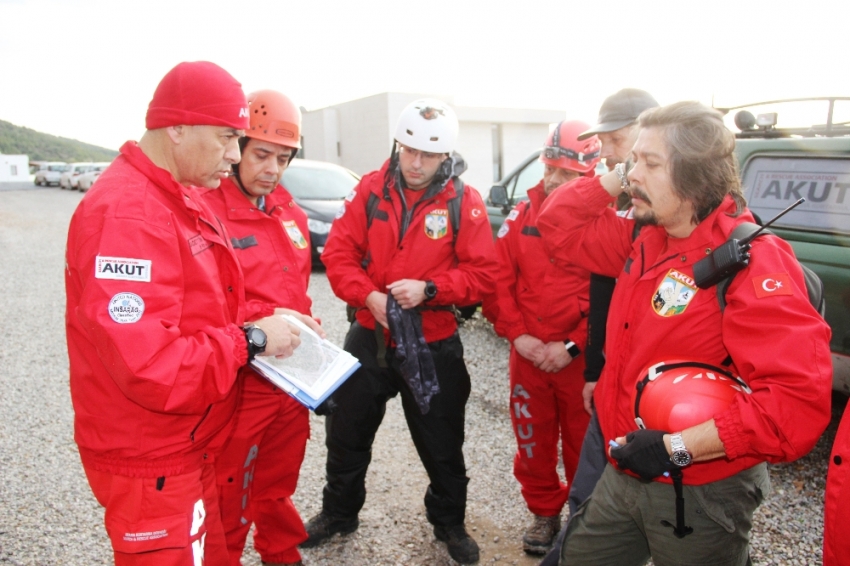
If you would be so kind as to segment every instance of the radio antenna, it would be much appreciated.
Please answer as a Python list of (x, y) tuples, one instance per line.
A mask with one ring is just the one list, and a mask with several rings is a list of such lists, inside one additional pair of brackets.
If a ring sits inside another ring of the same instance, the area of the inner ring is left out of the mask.
[(739, 241), (739, 245), (746, 246), (754, 239), (759, 236), (761, 232), (773, 224), (777, 220), (789, 212), (793, 209), (806, 201), (806, 198), (801, 198), (786, 208), (773, 218), (759, 228), (759, 229), (749, 236)]

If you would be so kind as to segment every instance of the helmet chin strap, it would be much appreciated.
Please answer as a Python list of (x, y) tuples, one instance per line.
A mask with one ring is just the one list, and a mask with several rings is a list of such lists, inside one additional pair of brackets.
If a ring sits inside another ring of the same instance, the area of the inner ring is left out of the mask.
[[(248, 192), (244, 187), (238, 172), (238, 168), (234, 168), (234, 173), (230, 176), (234, 179), (234, 183), (243, 195), (250, 200), (256, 198)], [(265, 204), (265, 197), (266, 196), (262, 195), (257, 198), (257, 208), (262, 211), (266, 213)]]

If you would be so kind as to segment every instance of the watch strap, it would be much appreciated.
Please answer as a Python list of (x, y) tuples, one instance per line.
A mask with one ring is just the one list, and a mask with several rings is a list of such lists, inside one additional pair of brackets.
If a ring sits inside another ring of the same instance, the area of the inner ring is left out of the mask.
[(688, 465), (692, 462), (692, 456), (685, 446), (682, 435), (680, 432), (676, 433), (670, 435), (671, 451), (671, 461), (676, 465), (680, 467), (684, 467)]
[(568, 353), (574, 358), (578, 357), (581, 352), (580, 348), (572, 340), (566, 339), (568, 340), (564, 340), (565, 347)]
[(625, 190), (629, 188), (629, 183), (627, 175), (626, 167), (626, 163), (620, 162), (615, 165), (614, 170), (617, 175), (620, 182), (621, 189)]

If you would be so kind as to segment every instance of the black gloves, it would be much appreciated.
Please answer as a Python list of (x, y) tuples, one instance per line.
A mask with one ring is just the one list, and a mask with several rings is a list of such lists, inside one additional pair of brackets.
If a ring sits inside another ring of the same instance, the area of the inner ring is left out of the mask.
[(331, 414), (336, 410), (338, 406), (334, 399), (333, 395), (331, 395), (322, 403), (314, 410), (315, 414), (321, 416), (327, 416)]
[(627, 469), (637, 474), (643, 479), (649, 481), (676, 467), (671, 461), (663, 440), (664, 431), (643, 429), (629, 433), (626, 437), (627, 443), (619, 448), (611, 448), (610, 454), (621, 469)]

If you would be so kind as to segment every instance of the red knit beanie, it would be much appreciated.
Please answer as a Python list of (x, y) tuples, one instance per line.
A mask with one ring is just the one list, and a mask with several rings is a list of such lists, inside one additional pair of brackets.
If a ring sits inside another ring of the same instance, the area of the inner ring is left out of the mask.
[(240, 84), (226, 71), (214, 63), (202, 61), (180, 63), (167, 73), (159, 84), (149, 105), (146, 116), (146, 128), (150, 130), (179, 125), (211, 125), (231, 127), (235, 129), (249, 129), (248, 105)]

